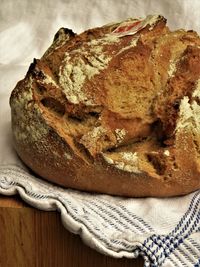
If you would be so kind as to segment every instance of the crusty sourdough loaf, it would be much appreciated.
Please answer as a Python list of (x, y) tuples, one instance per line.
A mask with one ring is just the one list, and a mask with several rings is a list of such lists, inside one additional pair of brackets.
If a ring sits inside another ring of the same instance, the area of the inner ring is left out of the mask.
[(102, 27), (89, 30), (81, 34), (77, 35), (70, 30), (63, 28), (58, 31), (51, 46), (40, 60), (34, 59), (24, 79), (19, 81), (12, 93), (10, 100), (12, 115), (12, 125), (14, 145), (19, 156), (35, 173), (48, 180), (64, 186), (77, 189), (118, 195), (139, 197), (146, 196), (171, 196), (184, 194), (200, 189), (200, 37), (193, 31), (176, 30), (172, 32), (166, 25), (166, 20), (161, 16), (149, 16), (143, 20), (129, 19), (120, 23), (109, 24)]

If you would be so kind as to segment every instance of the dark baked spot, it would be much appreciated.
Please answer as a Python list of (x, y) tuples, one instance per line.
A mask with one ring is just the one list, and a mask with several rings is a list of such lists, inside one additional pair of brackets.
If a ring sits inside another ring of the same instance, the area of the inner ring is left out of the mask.
[(51, 111), (55, 112), (57, 115), (62, 116), (65, 114), (65, 106), (57, 100), (52, 97), (46, 97), (41, 100), (42, 105), (47, 108)]
[(44, 73), (40, 70), (34, 69), (32, 72), (32, 76), (37, 79), (43, 80), (45, 77)]
[(37, 61), (34, 57), (33, 61), (34, 62), (30, 64), (28, 71), (28, 73), (33, 71), (34, 70), (37, 63)]
[(36, 90), (38, 94), (43, 95), (47, 90), (44, 86), (38, 85), (37, 87), (36, 85)]
[(159, 119), (157, 120), (153, 123), (152, 123), (151, 127), (152, 129), (152, 133), (154, 133), (156, 137), (156, 138), (159, 143), (161, 147), (166, 147), (165, 143), (164, 142), (166, 138), (165, 133), (163, 128), (163, 124), (161, 120)]
[(80, 123), (84, 120), (83, 119), (77, 116), (73, 116), (71, 115), (67, 117), (69, 118), (67, 119), (71, 119)]
[(85, 147), (84, 145), (78, 142), (79, 141), (74, 138), (74, 140), (73, 138), (74, 144), (79, 151), (84, 157), (87, 162), (88, 160), (88, 163), (93, 163), (94, 161), (94, 159), (89, 152)]
[(173, 163), (173, 169), (176, 170), (178, 169), (178, 166), (175, 160)]
[(160, 157), (159, 156), (158, 154), (153, 154), (153, 153), (151, 154), (147, 154), (147, 158), (148, 160), (153, 166), (156, 171), (157, 174), (162, 175), (165, 173), (166, 167), (164, 160)]
[(37, 65), (39, 60), (38, 60), (34, 58), (33, 61), (33, 63), (31, 63), (28, 70), (27, 75), (29, 74), (33, 75), (31, 76), (37, 80), (40, 79), (38, 80), (43, 80), (45, 77), (44, 73), (40, 70), (37, 68)]
[(170, 180), (172, 176), (172, 174), (170, 172), (168, 175), (163, 177), (163, 180), (166, 182)]
[(101, 115), (97, 112), (89, 112), (88, 114), (93, 117), (99, 118), (99, 115)]
[(172, 106), (173, 106), (173, 107), (177, 112), (179, 110), (179, 106), (180, 106), (181, 99), (175, 99), (175, 100)]

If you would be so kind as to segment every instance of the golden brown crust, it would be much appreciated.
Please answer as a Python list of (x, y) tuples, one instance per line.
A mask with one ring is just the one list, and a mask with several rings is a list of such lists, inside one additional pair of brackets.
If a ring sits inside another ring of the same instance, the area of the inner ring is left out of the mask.
[(20, 81), (13, 91), (10, 99), (14, 145), (19, 156), (31, 169), (42, 177), (51, 181), (67, 187), (116, 195), (141, 197), (146, 196), (157, 196), (162, 197), (186, 194), (200, 188), (200, 109), (199, 105), (200, 91), (200, 39), (195, 32), (182, 30), (171, 32), (166, 26), (166, 20), (162, 17), (152, 16), (143, 21), (131, 20), (90, 30), (78, 35), (67, 29), (62, 28), (56, 35), (52, 45), (40, 60), (34, 60), (30, 67), (24, 80)]

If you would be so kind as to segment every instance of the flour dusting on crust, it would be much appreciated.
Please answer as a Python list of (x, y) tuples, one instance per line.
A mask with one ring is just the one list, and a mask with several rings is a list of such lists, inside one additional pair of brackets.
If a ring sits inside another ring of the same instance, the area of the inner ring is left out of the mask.
[(109, 35), (105, 35), (105, 37), (96, 40), (92, 40), (88, 42), (86, 46), (82, 46), (81, 48), (74, 50), (69, 54), (68, 52), (65, 53), (65, 57), (63, 63), (60, 68), (59, 75), (59, 82), (61, 86), (63, 91), (70, 102), (74, 104), (84, 103), (86, 105), (91, 106), (95, 105), (94, 101), (91, 99), (83, 89), (83, 85), (87, 79), (89, 80), (97, 74), (98, 74), (107, 67), (112, 58), (111, 54), (109, 57), (103, 50), (103, 46), (119, 42), (119, 38), (115, 36)]
[[(26, 90), (22, 91), (21, 92), (18, 97), (13, 103), (12, 107), (14, 112), (13, 111), (13, 116), (17, 116), (18, 118), (18, 127), (14, 128), (13, 132), (15, 139), (19, 142), (32, 142), (36, 143), (36, 142), (41, 140), (42, 137), (47, 135), (49, 131), (48, 127), (43, 121), (41, 113), (41, 111), (38, 105), (33, 99), (33, 95), (32, 91), (33, 81), (32, 77), (29, 77), (27, 83)], [(28, 123), (26, 123), (27, 121), (27, 117), (28, 119)], [(27, 115), (28, 112), (28, 117)]]
[(195, 132), (196, 131), (198, 131), (200, 134), (200, 107), (194, 99), (191, 104), (189, 101), (189, 97), (185, 96), (181, 101), (180, 107), (179, 118), (177, 124), (176, 130), (177, 132), (182, 130), (183, 129), (188, 130), (186, 129), (190, 129)]
[(126, 130), (124, 129), (115, 129), (116, 138), (118, 143), (121, 143), (123, 141), (126, 134)]
[(120, 170), (127, 171), (125, 172), (141, 173), (140, 169), (139, 168), (139, 159), (137, 153), (138, 152), (121, 152), (119, 153), (114, 153), (110, 154), (106, 153), (102, 153), (103, 157), (107, 163), (111, 165)]

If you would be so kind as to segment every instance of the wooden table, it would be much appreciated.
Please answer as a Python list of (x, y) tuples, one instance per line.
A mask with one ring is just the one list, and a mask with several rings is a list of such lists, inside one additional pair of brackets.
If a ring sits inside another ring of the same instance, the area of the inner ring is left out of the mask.
[(102, 255), (86, 246), (79, 237), (68, 232), (62, 225), (60, 218), (60, 214), (57, 212), (50, 212), (40, 211), (31, 207), (20, 200), (18, 196), (12, 197), (0, 196), (0, 266), (5, 267), (40, 267), (85, 267), (139, 267), (144, 265), (143, 258), (133, 259), (115, 259)]

